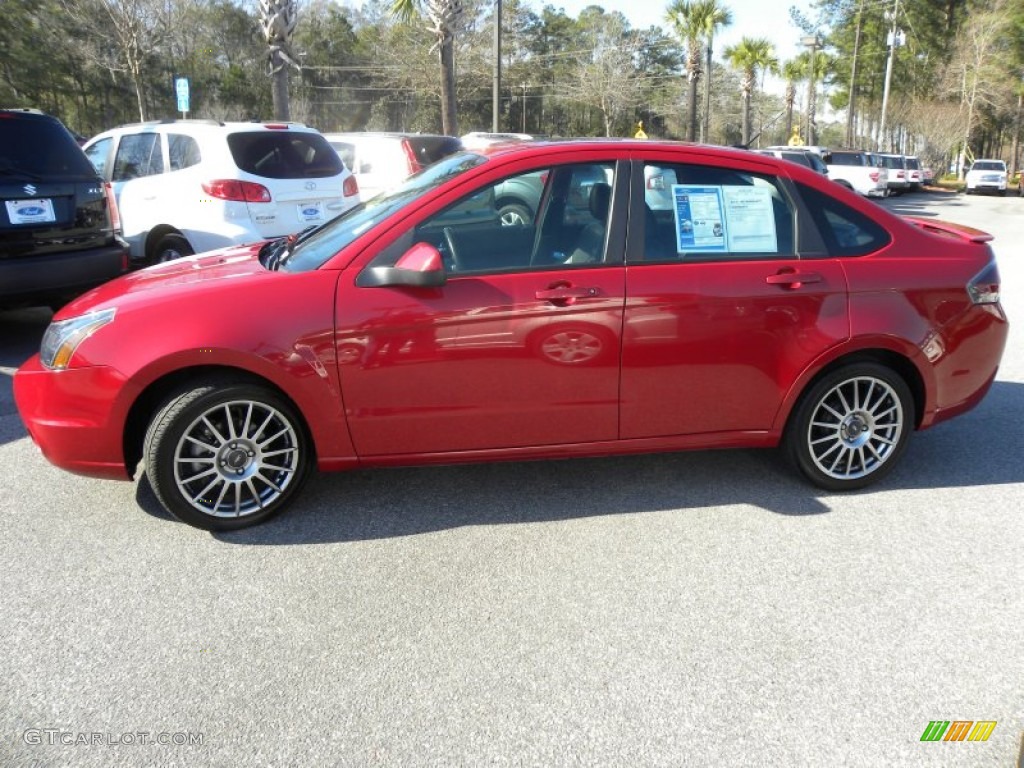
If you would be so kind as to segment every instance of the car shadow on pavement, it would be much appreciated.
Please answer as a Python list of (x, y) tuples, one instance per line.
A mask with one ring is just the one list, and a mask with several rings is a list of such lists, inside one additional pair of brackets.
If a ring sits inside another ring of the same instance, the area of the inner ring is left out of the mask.
[(886, 199), (883, 206), (891, 212), (901, 216), (934, 217), (948, 214), (933, 210), (932, 206), (942, 206), (943, 211), (953, 206), (963, 205), (962, 200), (953, 192), (928, 192), (919, 192), (907, 193), (897, 196), (893, 196)]
[[(832, 496), (803, 482), (783, 459), (781, 452), (770, 450), (727, 450), (605, 458), (368, 470), (315, 476), (292, 508), (267, 524), (237, 532), (212, 534), (228, 544), (273, 545), (332, 543), (408, 536), (463, 527), (561, 521), (600, 516), (679, 510), (698, 513), (702, 508), (746, 504), (778, 514), (800, 517), (828, 513)], [(978, 409), (951, 422), (912, 436), (909, 449), (892, 475), (858, 495), (903, 490), (1009, 484), (1024, 482), (1024, 434), (1011, 414), (1024, 412), (1024, 384), (998, 382)], [(143, 507), (162, 517), (154, 498)]]

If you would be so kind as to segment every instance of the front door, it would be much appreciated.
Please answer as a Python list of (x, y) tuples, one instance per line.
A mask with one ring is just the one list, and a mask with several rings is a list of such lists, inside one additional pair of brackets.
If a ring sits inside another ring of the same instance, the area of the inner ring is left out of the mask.
[[(613, 206), (614, 164), (587, 163), (531, 170), (523, 184), (543, 184), (535, 220), (502, 227), (495, 190), (515, 188), (507, 178), (463, 198), (460, 202), (411, 227), (373, 261), (372, 266), (391, 264), (414, 243), (427, 241), (443, 253), (448, 271), (448, 282), (440, 288), (360, 287), (354, 275), (341, 275), (337, 307), (337, 345), (344, 400), (353, 441), (360, 456), (469, 451), (615, 440), (618, 429), (619, 362), (625, 281), (621, 257), (623, 242), (617, 240), (609, 220), (626, 212)], [(587, 194), (586, 209), (578, 205), (581, 190)]]

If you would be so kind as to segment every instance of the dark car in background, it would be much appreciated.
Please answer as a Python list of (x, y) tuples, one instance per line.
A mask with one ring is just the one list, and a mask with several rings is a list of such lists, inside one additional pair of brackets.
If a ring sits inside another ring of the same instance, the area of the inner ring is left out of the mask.
[(57, 118), (32, 109), (0, 109), (0, 307), (45, 303), (59, 304), (128, 270), (128, 246), (121, 236), (116, 204), (110, 186), (102, 181), (69, 131)]

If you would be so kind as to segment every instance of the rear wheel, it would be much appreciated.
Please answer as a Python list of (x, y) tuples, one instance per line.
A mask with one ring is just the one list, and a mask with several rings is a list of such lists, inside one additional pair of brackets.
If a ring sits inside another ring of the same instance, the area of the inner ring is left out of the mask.
[(906, 446), (913, 420), (913, 397), (905, 381), (891, 369), (875, 363), (856, 363), (837, 369), (816, 382), (803, 396), (790, 420), (785, 437), (785, 448), (791, 460), (810, 481), (827, 490), (840, 491), (861, 488), (879, 480), (893, 468)]
[(154, 250), (152, 260), (153, 263), (161, 263), (174, 260), (185, 256), (192, 255), (194, 251), (188, 241), (183, 236), (176, 234), (170, 234), (163, 237), (159, 240)]
[(302, 423), (292, 406), (271, 389), (252, 383), (218, 379), (193, 384), (169, 396), (152, 420), (146, 433), (144, 451), (147, 476), (157, 497), (166, 510), (181, 521), (206, 530), (234, 530), (261, 523), (283, 510), (300, 488), (311, 468), (311, 448)]

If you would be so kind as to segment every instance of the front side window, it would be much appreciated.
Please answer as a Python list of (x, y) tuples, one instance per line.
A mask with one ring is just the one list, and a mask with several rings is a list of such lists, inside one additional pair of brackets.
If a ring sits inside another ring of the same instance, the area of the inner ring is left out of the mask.
[(773, 177), (722, 167), (648, 162), (644, 168), (644, 238), (643, 261), (710, 260), (733, 260), (792, 256), (794, 252), (794, 207)]
[[(478, 190), (410, 229), (374, 262), (374, 266), (384, 266), (394, 261), (414, 243), (424, 242), (433, 245), (441, 253), (450, 277), (490, 273), (583, 267), (606, 262), (608, 222), (611, 210), (614, 166), (611, 162), (557, 166), (508, 177)], [(520, 212), (515, 218), (506, 215), (511, 209)]]
[(160, 135), (155, 133), (141, 133), (139, 134), (126, 134), (121, 137), (115, 158), (112, 177), (112, 181), (125, 181), (146, 176), (163, 173), (164, 169), (161, 147)]
[(86, 155), (98, 173), (103, 179), (107, 178), (106, 169), (113, 139), (109, 138), (105, 138), (97, 141), (86, 149), (84, 150)]

